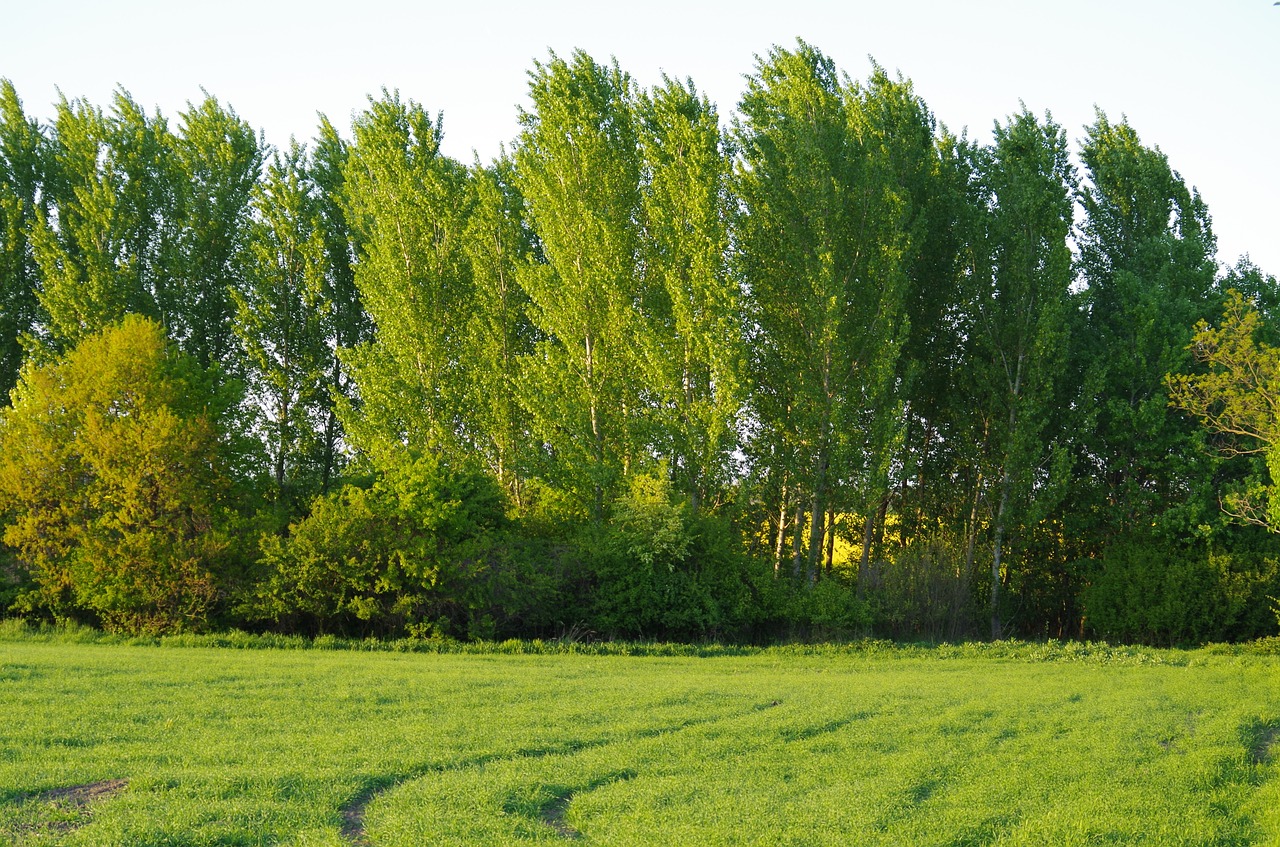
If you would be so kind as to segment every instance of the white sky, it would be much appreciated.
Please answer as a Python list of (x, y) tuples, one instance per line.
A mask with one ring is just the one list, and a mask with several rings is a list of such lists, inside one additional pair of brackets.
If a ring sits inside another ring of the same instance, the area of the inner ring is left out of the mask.
[(584, 2), (420, 2), (377, 0), (341, 4), (325, 0), (227, 0), (200, 4), (171, 0), (0, 0), (0, 75), (13, 81), (29, 115), (51, 119), (57, 90), (105, 106), (118, 83), (150, 111), (158, 107), (172, 122), (188, 101), (201, 100), (201, 87), (233, 107), (275, 145), (311, 138), (321, 111), (346, 133), (351, 116), (385, 85), (444, 115), (444, 152), (469, 162), (475, 153), (486, 161), (517, 134), (517, 106), (526, 102), (527, 73), (535, 59), (582, 48), (604, 63), (612, 56), (644, 87), (659, 82), (661, 72), (691, 79), (730, 115), (757, 54), (804, 37), (856, 79), (867, 77), (870, 57), (910, 78), (940, 121), (986, 142), (993, 122), (1017, 110), (1020, 99), (1037, 114), (1049, 109), (1074, 142), (1099, 106), (1115, 120), (1126, 114), (1146, 144), (1159, 146), (1186, 180), (1200, 189), (1213, 215), (1222, 261), (1231, 264), (1245, 251), (1266, 271), (1280, 275), (1280, 7), (1267, 0), (1085, 0), (1055, 4), (1040, 0), (844, 0)]

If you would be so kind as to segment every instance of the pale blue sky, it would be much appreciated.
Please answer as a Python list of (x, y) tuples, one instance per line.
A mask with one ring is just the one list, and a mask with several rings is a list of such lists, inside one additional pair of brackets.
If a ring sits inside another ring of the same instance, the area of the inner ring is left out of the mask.
[(987, 141), (992, 123), (1017, 110), (1020, 99), (1037, 113), (1049, 109), (1075, 141), (1098, 105), (1115, 119), (1126, 113), (1145, 142), (1159, 146), (1188, 181), (1200, 188), (1213, 214), (1222, 261), (1232, 263), (1246, 250), (1263, 269), (1280, 275), (1280, 9), (1269, 0), (1083, 0), (1061, 3), (1000, 0), (884, 2), (797, 0), (718, 2), (517, 2), (443, 3), (366, 0), (356, 3), (225, 0), (215, 3), (143, 0), (0, 0), (0, 75), (13, 80), (29, 114), (48, 119), (59, 88), (67, 95), (105, 105), (118, 83), (149, 109), (157, 107), (171, 119), (205, 88), (282, 146), (293, 135), (310, 139), (321, 111), (345, 131), (353, 114), (384, 84), (444, 115), (445, 152), (470, 162), (474, 151), (486, 160), (515, 135), (517, 106), (525, 102), (526, 74), (535, 59), (581, 47), (603, 62), (612, 56), (644, 86), (657, 82), (662, 72), (692, 79), (730, 115), (757, 54), (801, 36), (828, 54), (851, 76), (865, 78), (870, 57), (910, 78), (942, 123)]

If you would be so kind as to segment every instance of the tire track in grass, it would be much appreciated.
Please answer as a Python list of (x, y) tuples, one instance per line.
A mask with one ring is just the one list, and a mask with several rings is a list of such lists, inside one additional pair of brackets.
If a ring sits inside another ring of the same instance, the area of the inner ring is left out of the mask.
[(560, 837), (572, 840), (581, 838), (582, 834), (566, 822), (567, 809), (574, 798), (618, 782), (632, 779), (637, 776), (636, 772), (628, 769), (611, 773), (596, 779), (578, 788), (567, 788), (560, 786), (547, 786), (553, 798), (539, 808), (539, 820), (553, 828)]
[[(397, 773), (373, 777), (340, 808), (342, 837), (354, 847), (374, 847), (366, 833), (364, 819), (368, 806), (382, 794), (414, 780), (442, 773), (460, 771), (495, 763), (556, 756), (568, 756), (591, 749), (602, 748), (640, 739), (646, 739), (755, 714), (764, 709), (779, 705), (782, 701), (775, 700), (763, 706), (758, 705), (746, 712), (737, 712), (722, 716), (690, 719), (671, 724), (645, 728), (621, 737), (611, 736), (593, 740), (574, 741), (538, 748), (521, 748), (512, 753), (483, 755), (451, 763), (431, 763)], [(581, 789), (564, 791), (556, 796), (541, 809), (541, 820), (554, 828), (562, 837), (573, 839), (581, 836), (564, 822), (564, 817), (572, 797), (637, 775), (629, 771), (622, 771), (591, 783)]]

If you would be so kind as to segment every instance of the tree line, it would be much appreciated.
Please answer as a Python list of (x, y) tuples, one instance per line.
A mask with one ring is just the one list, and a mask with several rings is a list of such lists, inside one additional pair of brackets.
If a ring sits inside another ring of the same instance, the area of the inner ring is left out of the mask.
[(1275, 632), (1280, 581), (1279, 508), (1271, 509), (1271, 384), (1246, 379), (1275, 358), (1277, 282), (1247, 261), (1220, 269), (1207, 206), (1158, 149), (1099, 111), (1074, 150), (1063, 127), (1022, 107), (981, 143), (942, 128), (908, 81), (877, 66), (859, 82), (801, 41), (758, 58), (734, 115), (724, 116), (691, 81), (668, 78), (649, 90), (582, 52), (535, 63), (519, 136), (494, 162), (461, 163), (441, 153), (442, 117), (392, 91), (371, 98), (345, 135), (323, 117), (313, 142), (276, 148), (212, 95), (168, 121), (118, 90), (108, 109), (63, 97), (47, 125), (27, 116), (11, 83), (0, 83), (0, 418), (0, 607), (12, 614), (146, 632), (217, 627), (485, 638), (591, 632), (602, 636), (747, 639), (875, 633), (904, 638), (1059, 636), (1174, 643), (1255, 637)]

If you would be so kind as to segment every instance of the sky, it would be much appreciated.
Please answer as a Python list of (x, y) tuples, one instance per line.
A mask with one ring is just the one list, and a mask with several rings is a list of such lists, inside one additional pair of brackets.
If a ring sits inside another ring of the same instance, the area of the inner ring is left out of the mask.
[(29, 116), (49, 121), (60, 92), (106, 107), (116, 86), (172, 121), (205, 90), (233, 108), (277, 147), (312, 138), (321, 112), (346, 134), (351, 118), (385, 87), (443, 114), (444, 152), (465, 162), (490, 160), (517, 135), (519, 107), (527, 105), (528, 73), (536, 60), (582, 48), (601, 63), (613, 57), (642, 87), (658, 84), (663, 75), (692, 79), (729, 121), (757, 56), (801, 38), (824, 52), (855, 80), (868, 77), (872, 60), (910, 79), (941, 124), (987, 143), (993, 124), (1026, 106), (1038, 115), (1049, 111), (1075, 145), (1099, 107), (1114, 120), (1126, 115), (1146, 145), (1158, 146), (1185, 180), (1199, 189), (1213, 217), (1221, 262), (1232, 266), (1244, 252), (1268, 273), (1280, 275), (1280, 11), (1271, 0), (953, 0), (843, 0), (584, 2), (485, 0), (470, 2), (269, 0), (192, 3), (185, 0), (0, 0), (0, 76), (12, 80)]

